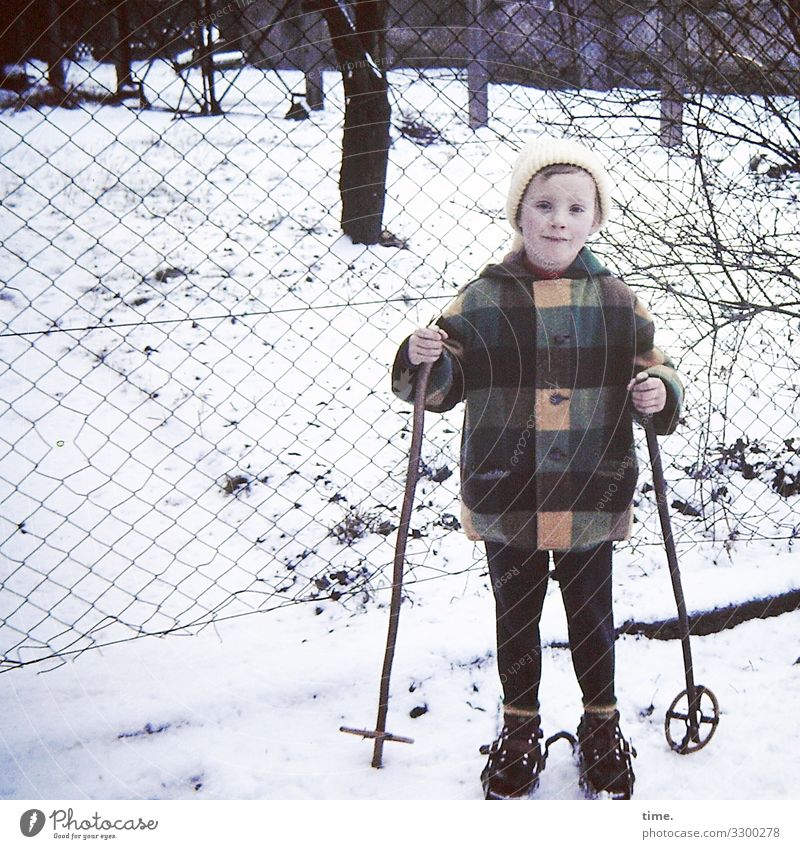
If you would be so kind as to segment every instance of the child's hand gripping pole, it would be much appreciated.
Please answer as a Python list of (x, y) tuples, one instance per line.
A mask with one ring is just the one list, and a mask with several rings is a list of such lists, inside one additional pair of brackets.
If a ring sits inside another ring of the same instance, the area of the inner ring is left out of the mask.
[[(694, 683), (693, 668), (690, 643), (688, 618), (669, 515), (666, 494), (666, 485), (657, 438), (650, 414), (644, 414), (643, 419), (651, 465), (659, 515), (666, 550), (673, 590), (677, 605), (687, 688), (674, 699), (667, 712), (665, 722), (665, 733), (670, 747), (681, 755), (696, 751), (708, 743), (715, 732), (719, 719), (719, 705), (713, 693), (703, 686)], [(679, 720), (685, 724), (686, 730), (679, 743), (674, 739), (671, 732), (671, 720)], [(639, 384), (648, 379), (648, 373), (643, 371), (636, 375), (634, 383)], [(702, 697), (707, 697), (711, 707), (709, 716), (703, 713)], [(678, 705), (685, 696), (687, 705), (683, 713), (677, 710)], [(706, 736), (701, 735), (701, 723), (709, 726)]]
[(341, 731), (375, 739), (372, 766), (376, 768), (382, 768), (382, 754), (384, 741), (414, 743), (413, 739), (392, 734), (386, 731), (391, 673), (399, 624), (405, 552), (416, 485), (418, 481), (424, 421), (426, 387), (432, 363), (423, 361), (417, 373), (414, 403), (412, 437), (410, 448), (405, 490), (395, 549), (392, 590), (387, 641), (380, 686), (379, 705), (375, 731), (340, 727)]

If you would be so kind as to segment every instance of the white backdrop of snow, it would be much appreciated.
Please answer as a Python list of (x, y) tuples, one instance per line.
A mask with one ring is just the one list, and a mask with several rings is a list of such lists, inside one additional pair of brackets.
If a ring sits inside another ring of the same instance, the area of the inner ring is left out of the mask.
[[(279, 609), (223, 622), (190, 638), (145, 639), (94, 650), (42, 676), (36, 666), (0, 675), (3, 704), (0, 797), (14, 798), (479, 798), (477, 746), (494, 736), (499, 690), (494, 665), (492, 599), (478, 547), (432, 524), (456, 499), (457, 474), (440, 484), (422, 481), (414, 520), (429, 536), (412, 541), (390, 720), (391, 730), (416, 737), (415, 746), (388, 745), (385, 771), (369, 770), (369, 745), (337, 732), (338, 725), (371, 725), (387, 610), (359, 599), (296, 605), (274, 589), (288, 580), (295, 596), (328, 569), (366, 567), (368, 591), (383, 601), (394, 539), (373, 534), (346, 547), (323, 534), (346, 515), (337, 493), (350, 505), (381, 506), (397, 519), (410, 416), (389, 394), (388, 368), (397, 345), (414, 326), (431, 321), (460, 284), (504, 250), (508, 237), (499, 212), (516, 141), (559, 112), (559, 98), (514, 87), (493, 87), (493, 126), (473, 133), (463, 124), (464, 85), (396, 80), (405, 104), (447, 132), (448, 143), (422, 148), (396, 137), (391, 156), (386, 222), (390, 230), (410, 240), (412, 250), (358, 247), (338, 236), (336, 185), (341, 92), (333, 86), (326, 111), (299, 125), (281, 120), (284, 93), (270, 76), (246, 71), (247, 100), (228, 102), (225, 117), (174, 122), (170, 113), (103, 107), (8, 114), (0, 126), (3, 194), (14, 194), (0, 220), (5, 290), (0, 312), (8, 329), (22, 335), (4, 338), (2, 440), (11, 447), (2, 464), (4, 581), (0, 612), (9, 627), (34, 637), (21, 659), (40, 656), (42, 646), (97, 626), (101, 643), (130, 635), (116, 620), (150, 631), (267, 606)], [(703, 753), (680, 759), (666, 748), (661, 726), (665, 707), (683, 686), (679, 645), (625, 637), (618, 642), (619, 694), (625, 728), (639, 751), (637, 798), (797, 798), (798, 613), (694, 640), (698, 679), (716, 691), (724, 710), (718, 736)], [(679, 549), (690, 608), (700, 610), (798, 587), (798, 555), (788, 542), (732, 547), (685, 544)], [(616, 175), (623, 198), (658, 216), (660, 183), (646, 183), (648, 172), (676, 178), (686, 165), (655, 146), (646, 103), (635, 117), (597, 120), (597, 130), (618, 152)], [(615, 620), (665, 618), (675, 611), (662, 551), (656, 546), (619, 548), (615, 577)], [(567, 651), (551, 647), (545, 651), (543, 714), (547, 732), (577, 724), (579, 698)], [(662, 340), (688, 378), (689, 411), (713, 386), (692, 387), (707, 347), (691, 348), (691, 323), (664, 326)], [(425, 458), (430, 467), (455, 466), (461, 413), (429, 418)], [(541, 798), (577, 799), (574, 764), (556, 749), (541, 786)], [(796, 523), (796, 506), (754, 479), (741, 488), (781, 529)], [(780, 436), (786, 421), (769, 405), (736, 423), (736, 432)], [(542, 629), (546, 643), (566, 640), (563, 612), (551, 588)], [(245, 471), (253, 484), (234, 498), (222, 492), (223, 478)], [(636, 535), (659, 540), (649, 495)], [(674, 492), (690, 501), (701, 484), (673, 473)], [(675, 463), (697, 459), (692, 446), (674, 447)], [(680, 540), (692, 538), (692, 521), (676, 516)], [(594, 114), (587, 96), (583, 121), (591, 130)], [(408, 712), (422, 704), (428, 711), (413, 721)]]

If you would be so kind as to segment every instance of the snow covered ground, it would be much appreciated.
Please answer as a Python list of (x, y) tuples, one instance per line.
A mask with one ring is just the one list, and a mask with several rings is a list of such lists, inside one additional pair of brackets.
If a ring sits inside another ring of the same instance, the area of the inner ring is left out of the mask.
[[(8, 799), (481, 799), (479, 746), (494, 738), (500, 687), (492, 654), (492, 604), (484, 578), (455, 575), (416, 590), (403, 610), (388, 729), (415, 739), (414, 745), (386, 744), (383, 770), (370, 768), (372, 743), (338, 732), (339, 726), (374, 727), (387, 615), (385, 607), (350, 616), (333, 605), (317, 617), (308, 606), (226, 622), (190, 638), (145, 639), (91, 652), (52, 672), (38, 675), (31, 668), (2, 675), (0, 797)], [(693, 640), (697, 679), (715, 692), (722, 708), (718, 731), (705, 749), (686, 756), (675, 755), (666, 744), (662, 723), (669, 703), (684, 687), (679, 643), (623, 636), (617, 643), (618, 689), (624, 728), (637, 750), (635, 799), (797, 799), (800, 793), (797, 759), (800, 741), (796, 718), (800, 689), (799, 611)], [(575, 730), (580, 710), (579, 694), (566, 649), (545, 650), (542, 694), (544, 731)], [(536, 798), (579, 800), (576, 767), (566, 743), (553, 748)], [(543, 636), (547, 643), (565, 641), (566, 629), (557, 589), (550, 592), (545, 609)], [(771, 570), (798, 569), (797, 558), (753, 553), (753, 569), (768, 586)], [(672, 604), (664, 569), (651, 578), (654, 612), (667, 613)], [(687, 581), (687, 593), (693, 598), (703, 578)], [(619, 603), (617, 620), (634, 611)]]
[[(0, 637), (7, 664), (101, 644), (42, 675), (39, 664), (0, 673), (0, 799), (479, 799), (480, 745), (495, 736), (499, 690), (493, 655), (492, 601), (479, 550), (449, 528), (457, 490), (455, 470), (461, 412), (429, 418), (424, 460), (433, 473), (420, 484), (395, 672), (389, 729), (416, 739), (415, 745), (387, 744), (384, 771), (369, 768), (371, 744), (338, 732), (339, 726), (374, 726), (394, 535), (380, 532), (381, 523), (397, 524), (410, 414), (390, 396), (387, 371), (397, 344), (416, 324), (429, 322), (458, 287), (509, 242), (500, 214), (514, 144), (545, 122), (564, 129), (559, 98), (514, 87), (493, 87), (493, 126), (473, 133), (463, 124), (464, 87), (445, 73), (439, 83), (394, 79), (406, 112), (444, 129), (446, 141), (423, 148), (396, 134), (390, 167), (386, 225), (411, 248), (356, 248), (337, 234), (338, 89), (330, 90), (331, 108), (300, 125), (282, 120), (287, 93), (272, 76), (247, 72), (240, 83), (248, 94), (222, 117), (173, 122), (170, 112), (98, 107), (2, 115), (2, 297), (3, 344), (1, 460), (3, 552)], [(684, 685), (679, 643), (624, 637), (618, 641), (619, 696), (624, 727), (636, 747), (636, 799), (797, 799), (799, 671), (798, 612), (693, 640), (697, 679), (717, 693), (723, 716), (710, 746), (686, 758), (669, 752), (663, 733), (664, 711)], [(675, 496), (710, 509), (704, 517), (674, 516), (689, 609), (708, 609), (800, 587), (796, 531), (798, 495), (782, 499), (762, 480), (730, 475), (730, 495), (711, 501), (704, 476), (687, 478), (679, 468), (698, 459), (699, 445), (679, 434), (664, 441)], [(786, 360), (770, 368), (746, 345), (721, 377), (702, 371), (709, 348), (691, 318), (672, 312), (662, 341), (688, 378), (687, 433), (696, 434), (707, 419), (711, 396), (741, 402), (725, 425), (728, 444), (740, 433), (778, 442), (795, 434), (798, 402)], [(581, 127), (604, 135), (626, 205), (639, 198), (641, 215), (683, 201), (667, 181), (687, 166), (660, 151), (652, 135), (653, 103), (613, 121), (586, 99)], [(619, 547), (615, 578), (616, 620), (656, 620), (675, 613), (650, 493), (640, 494), (636, 545)], [(551, 590), (544, 621), (543, 723), (546, 734), (577, 726), (579, 702), (557, 590)], [(579, 799), (574, 764), (562, 743), (554, 749), (537, 797)], [(328, 532), (360, 515), (370, 528), (347, 546)], [(752, 515), (761, 516), (755, 535), (788, 538), (747, 544), (735, 540), (753, 531)], [(619, 244), (624, 235), (612, 229), (597, 253)], [(177, 631), (127, 642), (134, 632)], [(193, 622), (219, 620), (194, 635)], [(329, 598), (338, 585), (354, 594)]]

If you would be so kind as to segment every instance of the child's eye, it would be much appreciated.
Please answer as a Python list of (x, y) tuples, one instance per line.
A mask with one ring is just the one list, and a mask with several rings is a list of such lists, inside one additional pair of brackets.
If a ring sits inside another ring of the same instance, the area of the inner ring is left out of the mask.
[(550, 208), (550, 206), (549, 202), (544, 201), (540, 201), (535, 204), (535, 208), (538, 209), (542, 210), (546, 210)]
[(577, 214), (581, 213), (585, 211), (585, 208), (581, 206), (575, 205), (570, 208), (572, 212)]

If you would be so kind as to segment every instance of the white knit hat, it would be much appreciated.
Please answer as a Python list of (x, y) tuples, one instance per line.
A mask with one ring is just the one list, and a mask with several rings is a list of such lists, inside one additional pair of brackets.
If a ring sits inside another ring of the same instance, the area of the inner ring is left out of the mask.
[(592, 150), (573, 140), (548, 137), (542, 137), (529, 141), (519, 153), (512, 170), (510, 187), (506, 204), (506, 216), (515, 234), (511, 250), (519, 250), (524, 245), (517, 218), (520, 204), (529, 184), (538, 172), (547, 166), (559, 164), (575, 165), (586, 170), (592, 177), (596, 185), (600, 203), (600, 229), (607, 223), (610, 213), (612, 185), (610, 177), (601, 159)]

